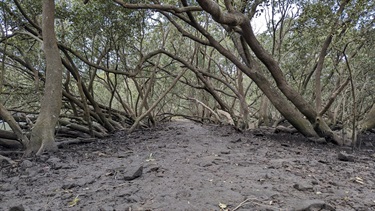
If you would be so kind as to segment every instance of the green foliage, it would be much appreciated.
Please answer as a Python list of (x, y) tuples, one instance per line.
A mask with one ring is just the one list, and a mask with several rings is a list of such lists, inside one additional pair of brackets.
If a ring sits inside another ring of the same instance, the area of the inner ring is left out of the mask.
[[(85, 86), (89, 86), (91, 79), (94, 83), (91, 92), (98, 103), (107, 106), (111, 103), (112, 108), (122, 110), (125, 102), (133, 111), (138, 111), (144, 95), (149, 86), (152, 91), (146, 100), (150, 106), (172, 83), (175, 76), (187, 67), (180, 62), (165, 55), (155, 55), (142, 64), (140, 73), (135, 77), (130, 77), (120, 74), (106, 73), (103, 68), (124, 73), (132, 73), (136, 68), (141, 58), (154, 50), (163, 49), (189, 63), (199, 71), (188, 71), (155, 111), (154, 115), (164, 113), (174, 113), (192, 115), (202, 115), (202, 108), (188, 98), (196, 98), (211, 108), (217, 107), (218, 103), (208, 91), (200, 76), (209, 81), (217, 94), (235, 113), (239, 113), (240, 109), (238, 97), (235, 92), (239, 89), (237, 67), (227, 58), (210, 46), (202, 44), (208, 39), (194, 27), (185, 13), (158, 12), (158, 10), (136, 10), (126, 9), (110, 1), (94, 0), (85, 5), (80, 0), (56, 1), (56, 29), (59, 43), (75, 52), (80, 58), (68, 52)], [(310, 77), (324, 41), (331, 32), (333, 39), (328, 51), (322, 72), (323, 98), (327, 100), (334, 89), (349, 76), (343, 56), (343, 51), (348, 55), (364, 108), (374, 99), (371, 94), (374, 87), (374, 54), (372, 49), (375, 44), (374, 35), (374, 3), (370, 1), (358, 0), (350, 2), (338, 20), (338, 25), (332, 30), (339, 4), (335, 1), (265, 1), (258, 7), (256, 17), (271, 12), (268, 18), (268, 30), (258, 36), (259, 41), (278, 61), (288, 82), (313, 104), (314, 98), (314, 85)], [(34, 93), (36, 81), (40, 81), (39, 94), (44, 85), (42, 79), (35, 80), (34, 74), (44, 75), (45, 66), (40, 41), (34, 37), (39, 37), (38, 31), (21, 13), (12, 0), (0, 1), (2, 8), (0, 18), (3, 32), (6, 23), (8, 31), (17, 35), (7, 40), (7, 55), (4, 61), (6, 68), (6, 81), (13, 86), (5, 87), (9, 103), (16, 108), (19, 100), (24, 107), (26, 100), (21, 100), (22, 94), (14, 95), (10, 92), (17, 85), (16, 93), (25, 92)], [(241, 58), (233, 40), (234, 31), (216, 23), (206, 12), (192, 12), (197, 23), (236, 58)], [(245, 101), (255, 113), (259, 108), (260, 90), (252, 85), (250, 79), (245, 77), (242, 83), (246, 92)], [(29, 18), (37, 24), (41, 24), (41, 1), (20, 1), (21, 6)], [(233, 1), (233, 6), (237, 11), (248, 14), (253, 1)], [(77, 83), (69, 73), (65, 71), (64, 82), (70, 76), (69, 90), (75, 97), (80, 98)], [(178, 1), (161, 1), (160, 5), (171, 5), (182, 7)], [(203, 42), (199, 43), (181, 34), (181, 30)], [(261, 72), (270, 77), (264, 66), (259, 65)], [(136, 1), (136, 3), (144, 3), (157, 4), (152, 1)], [(186, 1), (191, 6), (197, 6), (196, 1)], [(30, 99), (38, 99), (38, 94), (30, 94)], [(27, 27), (37, 34), (25, 33)], [(219, 1), (223, 9), (225, 1)], [(2, 41), (0, 49), (4, 49), (5, 45)], [(67, 59), (66, 55), (62, 54), (62, 58)], [(366, 88), (361, 87), (366, 83)]]

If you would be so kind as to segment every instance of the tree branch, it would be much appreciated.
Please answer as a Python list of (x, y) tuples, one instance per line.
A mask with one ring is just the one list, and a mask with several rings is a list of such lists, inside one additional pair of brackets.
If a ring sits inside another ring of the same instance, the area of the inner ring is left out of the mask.
[(149, 4), (137, 3), (138, 4), (125, 3), (124, 1), (120, 0), (114, 0), (112, 1), (120, 5), (125, 8), (130, 9), (153, 9), (161, 11), (165, 11), (177, 13), (181, 13), (191, 11), (202, 11), (202, 8), (201, 8), (197, 6), (193, 6), (185, 7), (181, 8), (170, 5), (153, 4)]

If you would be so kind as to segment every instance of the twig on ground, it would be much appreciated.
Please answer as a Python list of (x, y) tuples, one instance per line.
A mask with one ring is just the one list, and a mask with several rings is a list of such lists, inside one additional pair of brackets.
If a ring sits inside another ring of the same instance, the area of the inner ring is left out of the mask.
[(238, 209), (248, 202), (250, 200), (256, 199), (254, 198), (249, 198), (243, 201), (237, 206), (231, 211), (234, 211)]
[(258, 199), (254, 198), (249, 198), (247, 199), (242, 202), (231, 211), (234, 211), (242, 207), (243, 205), (251, 203), (261, 206), (262, 206), (274, 209), (278, 209), (279, 208), (269, 205), (259, 202), (253, 202), (255, 201), (248, 202), (251, 200), (255, 200), (259, 201)]

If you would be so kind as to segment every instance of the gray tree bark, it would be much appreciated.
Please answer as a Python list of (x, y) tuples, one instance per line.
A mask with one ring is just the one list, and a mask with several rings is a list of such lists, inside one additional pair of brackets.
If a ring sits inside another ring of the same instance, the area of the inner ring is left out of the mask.
[(24, 148), (29, 144), (29, 140), (23, 133), (21, 129), (9, 111), (5, 108), (1, 102), (0, 103), (0, 115), (9, 125), (11, 129), (12, 129), (16, 136), (18, 141), (20, 141)]
[[(243, 66), (243, 64), (236, 64), (240, 69), (252, 79), (269, 99), (275, 107), (298, 131), (307, 136), (314, 136), (318, 135), (327, 139), (337, 144), (344, 144), (337, 135), (335, 135), (322, 118), (319, 118), (318, 113), (301, 95), (288, 84), (282, 71), (276, 60), (264, 49), (257, 39), (251, 27), (249, 18), (241, 13), (233, 12), (228, 13), (221, 10), (220, 6), (215, 1), (209, 0), (197, 0), (202, 9), (209, 13), (216, 22), (234, 27), (240, 27), (242, 36), (257, 57), (267, 68), (271, 74), (277, 85), (278, 90), (282, 92), (281, 96), (278, 92), (274, 92), (266, 78), (259, 72), (255, 71)], [(218, 49), (222, 53), (226, 53), (222, 50)], [(290, 105), (290, 101), (294, 106)], [(312, 126), (315, 132), (312, 131)], [(305, 120), (303, 116), (307, 117)]]
[(374, 103), (371, 109), (367, 115), (365, 117), (360, 123), (359, 126), (360, 124), (360, 131), (363, 131), (375, 128), (375, 103)]
[(26, 156), (34, 154), (40, 154), (45, 151), (57, 151), (57, 145), (54, 137), (55, 129), (59, 116), (62, 103), (62, 63), (57, 43), (54, 27), (55, 5), (54, 0), (43, 0), (42, 25), (43, 48), (46, 61), (46, 80), (44, 94), (41, 101), (41, 107), (39, 116), (32, 130), (30, 141), (25, 153)]

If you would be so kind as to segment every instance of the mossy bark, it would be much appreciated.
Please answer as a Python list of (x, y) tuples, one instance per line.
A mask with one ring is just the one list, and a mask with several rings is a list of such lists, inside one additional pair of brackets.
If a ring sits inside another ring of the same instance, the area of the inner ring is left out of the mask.
[(320, 137), (324, 137), (326, 140), (334, 143), (338, 145), (343, 145), (344, 143), (344, 142), (339, 136), (335, 134), (321, 117), (317, 117), (313, 125), (314, 125), (314, 129), (318, 134)]

